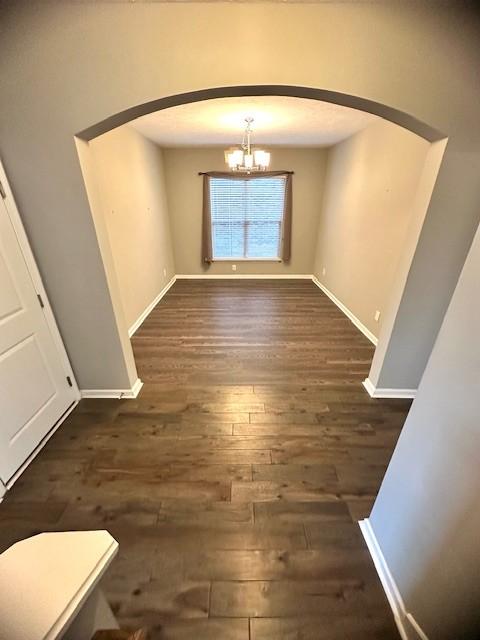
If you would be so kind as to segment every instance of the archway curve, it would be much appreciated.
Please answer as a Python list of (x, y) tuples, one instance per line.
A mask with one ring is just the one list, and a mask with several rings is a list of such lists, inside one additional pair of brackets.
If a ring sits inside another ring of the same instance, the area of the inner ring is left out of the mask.
[(87, 128), (76, 134), (78, 138), (88, 141), (130, 121), (153, 112), (184, 104), (218, 98), (231, 97), (258, 96), (286, 96), (310, 99), (332, 103), (361, 110), (383, 118), (403, 127), (431, 142), (443, 139), (447, 136), (411, 115), (386, 105), (361, 97), (334, 91), (309, 87), (285, 85), (236, 85), (238, 86), (217, 87), (168, 96), (147, 102), (127, 109), (111, 116)]
[[(384, 330), (374, 354), (378, 362), (374, 361), (368, 378), (373, 385), (381, 389), (379, 381), (383, 365), (388, 353), (396, 319), (405, 290), (405, 283), (418, 246), (418, 242), (442, 160), (448, 136), (408, 113), (373, 100), (345, 93), (311, 87), (288, 85), (234, 85), (216, 87), (176, 94), (153, 100), (131, 107), (110, 116), (82, 130), (75, 135), (77, 150), (88, 149), (88, 142), (99, 136), (142, 116), (172, 107), (219, 98), (258, 96), (286, 96), (321, 101), (356, 109), (372, 114), (398, 125), (424, 139), (430, 143), (428, 162), (429, 170), (421, 186), (422, 192), (419, 217), (419, 224), (412, 228), (412, 239), (402, 265), (401, 287), (392, 300), (391, 311), (385, 316), (389, 318), (388, 331)], [(104, 260), (110, 249), (104, 250), (99, 236), (100, 251)], [(384, 385), (387, 392), (395, 392), (396, 385)], [(408, 326), (404, 332), (409, 340), (413, 340)], [(407, 388), (404, 383), (401, 391), (414, 389), (412, 384)], [(427, 348), (429, 354), (432, 346), (428, 343)], [(384, 397), (411, 397), (390, 395)], [(424, 336), (420, 335), (417, 342), (421, 341)], [(111, 297), (120, 300), (117, 294)], [(432, 335), (436, 335), (435, 326)]]

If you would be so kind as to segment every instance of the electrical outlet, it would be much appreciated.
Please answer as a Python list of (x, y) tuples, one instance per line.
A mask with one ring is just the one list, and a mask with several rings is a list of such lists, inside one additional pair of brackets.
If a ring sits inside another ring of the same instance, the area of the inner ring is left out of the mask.
[(326, 274), (326, 269), (325, 265), (322, 269), (322, 276), (325, 276)]
[(165, 268), (164, 267), (163, 272), (164, 277), (168, 276), (167, 275), (167, 269)]
[(375, 321), (378, 322), (380, 318), (381, 312), (378, 310), (376, 310), (374, 317)]
[(232, 264), (232, 271), (234, 271), (234, 273), (237, 269), (237, 265), (236, 264)]

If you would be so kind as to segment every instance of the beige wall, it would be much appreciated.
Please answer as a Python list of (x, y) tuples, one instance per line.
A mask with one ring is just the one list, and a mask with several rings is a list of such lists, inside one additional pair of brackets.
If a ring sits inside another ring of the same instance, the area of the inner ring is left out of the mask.
[(325, 188), (315, 259), (314, 275), (378, 338), (380, 324), (373, 317), (378, 309), (382, 314), (389, 301), (396, 268), (402, 251), (412, 212), (412, 205), (429, 146), (425, 140), (394, 124), (380, 120), (348, 139), (329, 149)]
[[(99, 249), (101, 253), (103, 270), (97, 276), (101, 275), (105, 278), (108, 289), (115, 329), (103, 345), (101, 349), (93, 358), (91, 388), (79, 380), (81, 390), (116, 389), (115, 397), (130, 390), (136, 382), (138, 377), (120, 292), (120, 288), (110, 245), (106, 223), (98, 187), (97, 174), (91, 146), (88, 142), (76, 138), (75, 141), (86, 192), (92, 215), (92, 220)], [(98, 308), (96, 300), (93, 296), (88, 308), (91, 316), (103, 319), (102, 309)], [(89, 265), (87, 264), (83, 272), (79, 272), (79, 279), (83, 277), (85, 289), (91, 286), (94, 293), (96, 283), (89, 283), (87, 276)], [(109, 386), (105, 388), (103, 370), (106, 364), (112, 371), (112, 375), (109, 379)]]
[[(378, 344), (376, 348), (368, 378), (373, 387), (383, 389), (415, 390), (418, 386), (436, 337), (430, 319), (438, 309), (438, 301), (432, 293), (439, 284), (448, 280), (447, 274), (452, 268), (452, 253), (447, 251), (437, 263), (432, 257), (438, 255), (439, 247), (448, 247), (445, 234), (452, 233), (452, 225), (437, 215), (439, 210), (429, 206), (438, 177), (445, 164), (445, 150), (448, 140), (440, 140), (430, 144), (425, 164), (420, 174), (417, 190), (411, 206), (412, 211), (403, 249), (397, 268), (385, 312), (382, 319)], [(476, 168), (474, 163), (461, 178), (468, 181), (468, 174), (472, 175)], [(469, 233), (474, 233), (475, 221), (473, 217)], [(465, 256), (468, 249), (468, 242), (464, 246)], [(431, 273), (434, 262), (435, 273)], [(418, 276), (423, 269), (423, 276)], [(442, 211), (448, 215), (452, 212)]]
[(92, 151), (101, 209), (105, 222), (127, 325), (130, 328), (146, 308), (156, 297), (175, 273), (165, 187), (162, 150), (156, 145), (129, 126), (122, 126), (93, 140), (89, 145)]
[[(198, 175), (199, 171), (217, 170), (226, 171), (223, 148), (177, 148), (164, 150), (166, 180), (177, 273), (182, 274), (232, 274), (231, 262), (214, 263), (207, 268), (202, 264), (201, 257), (202, 191), (202, 179)], [(326, 161), (326, 149), (313, 149), (272, 148), (272, 170), (294, 170), (293, 188), (292, 254), (289, 263), (256, 261), (240, 262), (232, 260), (237, 266), (237, 274), (312, 274), (312, 269)]]
[(480, 515), (478, 495), (480, 484), (480, 468), (478, 457), (480, 449), (479, 397), (480, 347), (478, 332), (480, 325), (480, 232), (478, 230), (439, 334), (371, 515), (370, 520), (381, 549), (407, 607), (431, 640), (476, 640), (479, 636), (479, 625)]

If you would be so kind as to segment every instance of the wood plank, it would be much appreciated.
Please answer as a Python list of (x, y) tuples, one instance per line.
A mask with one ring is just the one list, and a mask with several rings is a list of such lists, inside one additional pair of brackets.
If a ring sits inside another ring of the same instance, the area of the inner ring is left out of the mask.
[(277, 500), (295, 502), (299, 502), (312, 501), (317, 502), (323, 500), (335, 501), (341, 497), (327, 484), (314, 484), (292, 483), (287, 481), (281, 482), (262, 481), (244, 482), (233, 481), (231, 487), (231, 498), (232, 502), (268, 502)]
[[(274, 411), (276, 412), (264, 413), (252, 413), (250, 419), (251, 423), (264, 424), (292, 424), (318, 424), (317, 413), (311, 413), (299, 411), (295, 412), (291, 411), (287, 412)], [(328, 411), (328, 407), (325, 405), (324, 413)], [(241, 421), (233, 420), (233, 422), (239, 422)]]
[(250, 640), (300, 640), (349, 640), (398, 640), (398, 632), (391, 616), (382, 616), (378, 614), (374, 617), (367, 617), (361, 614), (340, 616), (325, 614), (319, 617), (265, 618), (255, 618), (251, 620), (250, 630), (251, 630)]
[(246, 423), (233, 425), (233, 435), (238, 436), (300, 436), (316, 437), (321, 436), (346, 437), (354, 433), (358, 433), (363, 436), (366, 433), (374, 433), (373, 427), (365, 423), (357, 425), (327, 424), (295, 424), (274, 422), (270, 424)]
[[(249, 619), (194, 619), (184, 620), (176, 618), (167, 618), (155, 617), (154, 623), (150, 625), (153, 629), (150, 633), (148, 640), (249, 640)], [(129, 623), (126, 621), (127, 626), (132, 630), (135, 629), (135, 621)], [(144, 619), (143, 615), (138, 618)]]
[(271, 450), (253, 449), (218, 449), (210, 450), (206, 447), (199, 448), (192, 446), (165, 451), (159, 443), (157, 450), (147, 449), (138, 452), (138, 457), (134, 456), (136, 452), (123, 449), (118, 451), (115, 457), (115, 463), (123, 465), (140, 463), (164, 465), (191, 463), (193, 465), (236, 465), (269, 464), (271, 460)]
[(306, 483), (321, 486), (337, 485), (338, 480), (337, 471), (337, 465), (329, 464), (301, 465), (290, 464), (274, 465), (262, 465), (254, 464), (252, 468), (253, 480), (258, 481), (269, 481), (278, 482), (287, 481), (301, 483)]
[(228, 523), (254, 524), (253, 510), (253, 506), (249, 503), (214, 502), (205, 502), (180, 499), (178, 497), (167, 500), (162, 500), (162, 505), (159, 511), (158, 518), (158, 523), (174, 523), (180, 526), (217, 527), (221, 527)]
[(287, 522), (320, 523), (334, 521), (344, 521), (351, 522), (351, 515), (346, 503), (338, 501), (336, 502), (293, 502), (280, 501), (276, 502), (256, 502), (254, 505), (254, 517), (256, 523), (269, 522)]
[(151, 561), (153, 576), (171, 571), (197, 581), (287, 580), (326, 580), (345, 579), (353, 577), (367, 581), (376, 581), (376, 573), (367, 550), (363, 549), (345, 551), (330, 547), (319, 550), (293, 549), (258, 549), (204, 550), (176, 551), (159, 549)]
[(225, 484), (234, 480), (239, 481), (252, 481), (252, 466), (248, 464), (192, 464), (192, 461), (161, 464), (152, 462), (148, 464), (144, 463), (133, 467), (127, 464), (113, 463), (96, 467), (91, 473), (90, 478), (101, 482), (105, 480), (114, 481), (118, 479), (137, 481), (148, 483), (161, 481), (168, 482), (217, 482)]
[(122, 581), (108, 583), (107, 597), (113, 604), (114, 611), (118, 616), (127, 620), (129, 626), (135, 627), (155, 625), (165, 618), (208, 618), (210, 587), (209, 582), (196, 582), (180, 579), (174, 576), (164, 576), (160, 579), (152, 579), (147, 582), (129, 585)]
[(207, 526), (200, 525), (182, 526), (175, 523), (158, 524), (155, 530), (155, 536), (160, 548), (164, 549), (203, 550), (214, 550), (283, 549), (291, 550), (305, 549), (307, 545), (303, 525), (296, 523), (291, 524), (273, 523), (255, 525), (231, 522), (220, 525), (218, 523)]
[(330, 614), (335, 613), (340, 616), (344, 613), (351, 612), (361, 613), (365, 607), (371, 608), (377, 604), (381, 610), (383, 603), (381, 599), (382, 593), (380, 585), (373, 584), (366, 586), (361, 579), (351, 578), (346, 580), (300, 581), (245, 581), (213, 582), (211, 587), (210, 610), (210, 617), (300, 617), (306, 615)]
[(365, 548), (364, 540), (357, 523), (351, 522), (331, 522), (325, 523), (312, 522), (304, 524), (309, 547), (313, 549), (324, 549), (332, 546), (341, 549), (360, 549)]

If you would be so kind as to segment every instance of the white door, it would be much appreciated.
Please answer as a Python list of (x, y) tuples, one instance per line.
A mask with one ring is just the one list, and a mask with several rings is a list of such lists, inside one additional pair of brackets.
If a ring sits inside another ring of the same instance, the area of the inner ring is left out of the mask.
[(65, 366), (65, 354), (62, 349), (56, 327), (52, 330), (53, 317), (36, 269), (10, 190), (0, 165), (0, 382), (0, 478), (6, 486), (17, 471), (38, 447), (66, 412), (78, 400), (78, 391), (70, 369)]

